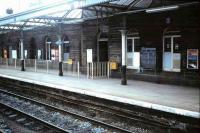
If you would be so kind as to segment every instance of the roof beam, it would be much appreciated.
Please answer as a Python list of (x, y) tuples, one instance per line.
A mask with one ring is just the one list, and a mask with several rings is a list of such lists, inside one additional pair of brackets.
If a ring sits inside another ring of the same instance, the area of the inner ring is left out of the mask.
[[(115, 0), (71, 0), (69, 1), (63, 1), (55, 3), (45, 6), (37, 8), (30, 10), (15, 14), (11, 15), (6, 17), (0, 18), (0, 25), (4, 25), (6, 24), (13, 23), (26, 20), (31, 18), (35, 18), (36, 17), (45, 15), (54, 13), (63, 11), (72, 10), (78, 8), (80, 8), (97, 4), (102, 3), (113, 1), (117, 1)], [(79, 4), (76, 2), (80, 2)]]

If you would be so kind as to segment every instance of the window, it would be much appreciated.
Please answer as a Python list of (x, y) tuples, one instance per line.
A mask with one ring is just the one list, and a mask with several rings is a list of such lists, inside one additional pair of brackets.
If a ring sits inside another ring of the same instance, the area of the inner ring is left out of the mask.
[(27, 59), (28, 54), (27, 50), (24, 50), (24, 58)]
[(139, 53), (140, 49), (140, 41), (139, 37), (128, 37), (127, 40), (127, 68), (134, 69), (139, 69), (140, 65), (140, 51)]
[(42, 59), (42, 52), (43, 51), (39, 50), (37, 52), (37, 59)]
[(168, 36), (164, 36), (163, 49), (163, 70), (165, 71), (180, 72), (181, 61), (180, 46), (180, 35), (170, 35)]

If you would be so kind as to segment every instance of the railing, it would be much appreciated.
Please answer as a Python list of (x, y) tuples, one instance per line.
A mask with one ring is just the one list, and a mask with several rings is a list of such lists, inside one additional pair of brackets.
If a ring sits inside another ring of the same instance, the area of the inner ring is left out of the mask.
[[(39, 72), (44, 73), (54, 74), (58, 74), (59, 70), (59, 63), (58, 61), (46, 60), (28, 59), (24, 59), (24, 64), (26, 72), (27, 71)], [(99, 78), (109, 78), (110, 74), (110, 63), (108, 62), (94, 62), (90, 63), (87, 63), (87, 78), (92, 78), (90, 79)], [(62, 63), (63, 73), (65, 75), (75, 76), (80, 77), (80, 65), (78, 61), (72, 61), (70, 62), (64, 62)], [(21, 69), (21, 61), (20, 59), (16, 59), (0, 58), (0, 67), (3, 68)]]
[(20, 65), (21, 63), (20, 59), (16, 59), (6, 58), (0, 58), (0, 64), (1, 66), (0, 67), (5, 68), (9, 68), (20, 69)]
[(90, 79), (99, 78), (109, 78), (110, 74), (110, 63), (108, 62), (94, 62), (90, 63), (87, 63), (87, 78), (92, 78)]
[(63, 73), (69, 75), (74, 75), (72, 76), (76, 75), (79, 79), (80, 75), (80, 65), (78, 61), (72, 61), (71, 63), (67, 62), (63, 62)]

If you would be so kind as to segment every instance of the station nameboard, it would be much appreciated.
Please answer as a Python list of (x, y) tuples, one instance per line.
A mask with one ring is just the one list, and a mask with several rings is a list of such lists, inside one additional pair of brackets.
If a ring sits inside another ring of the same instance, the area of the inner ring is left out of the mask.
[(154, 70), (156, 67), (156, 48), (148, 48), (142, 47), (141, 50), (141, 68), (144, 69), (149, 69)]

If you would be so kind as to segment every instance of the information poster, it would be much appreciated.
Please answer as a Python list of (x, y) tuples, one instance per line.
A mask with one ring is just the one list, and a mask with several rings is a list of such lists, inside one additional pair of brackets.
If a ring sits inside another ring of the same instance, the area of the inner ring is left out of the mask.
[(144, 69), (150, 69), (154, 70), (156, 67), (156, 48), (148, 48), (142, 47), (141, 52), (141, 67)]
[(198, 69), (198, 51), (199, 53), (198, 49), (188, 49), (187, 52), (187, 68), (190, 69)]
[(92, 51), (92, 49), (87, 49), (87, 63), (89, 63), (93, 62)]

